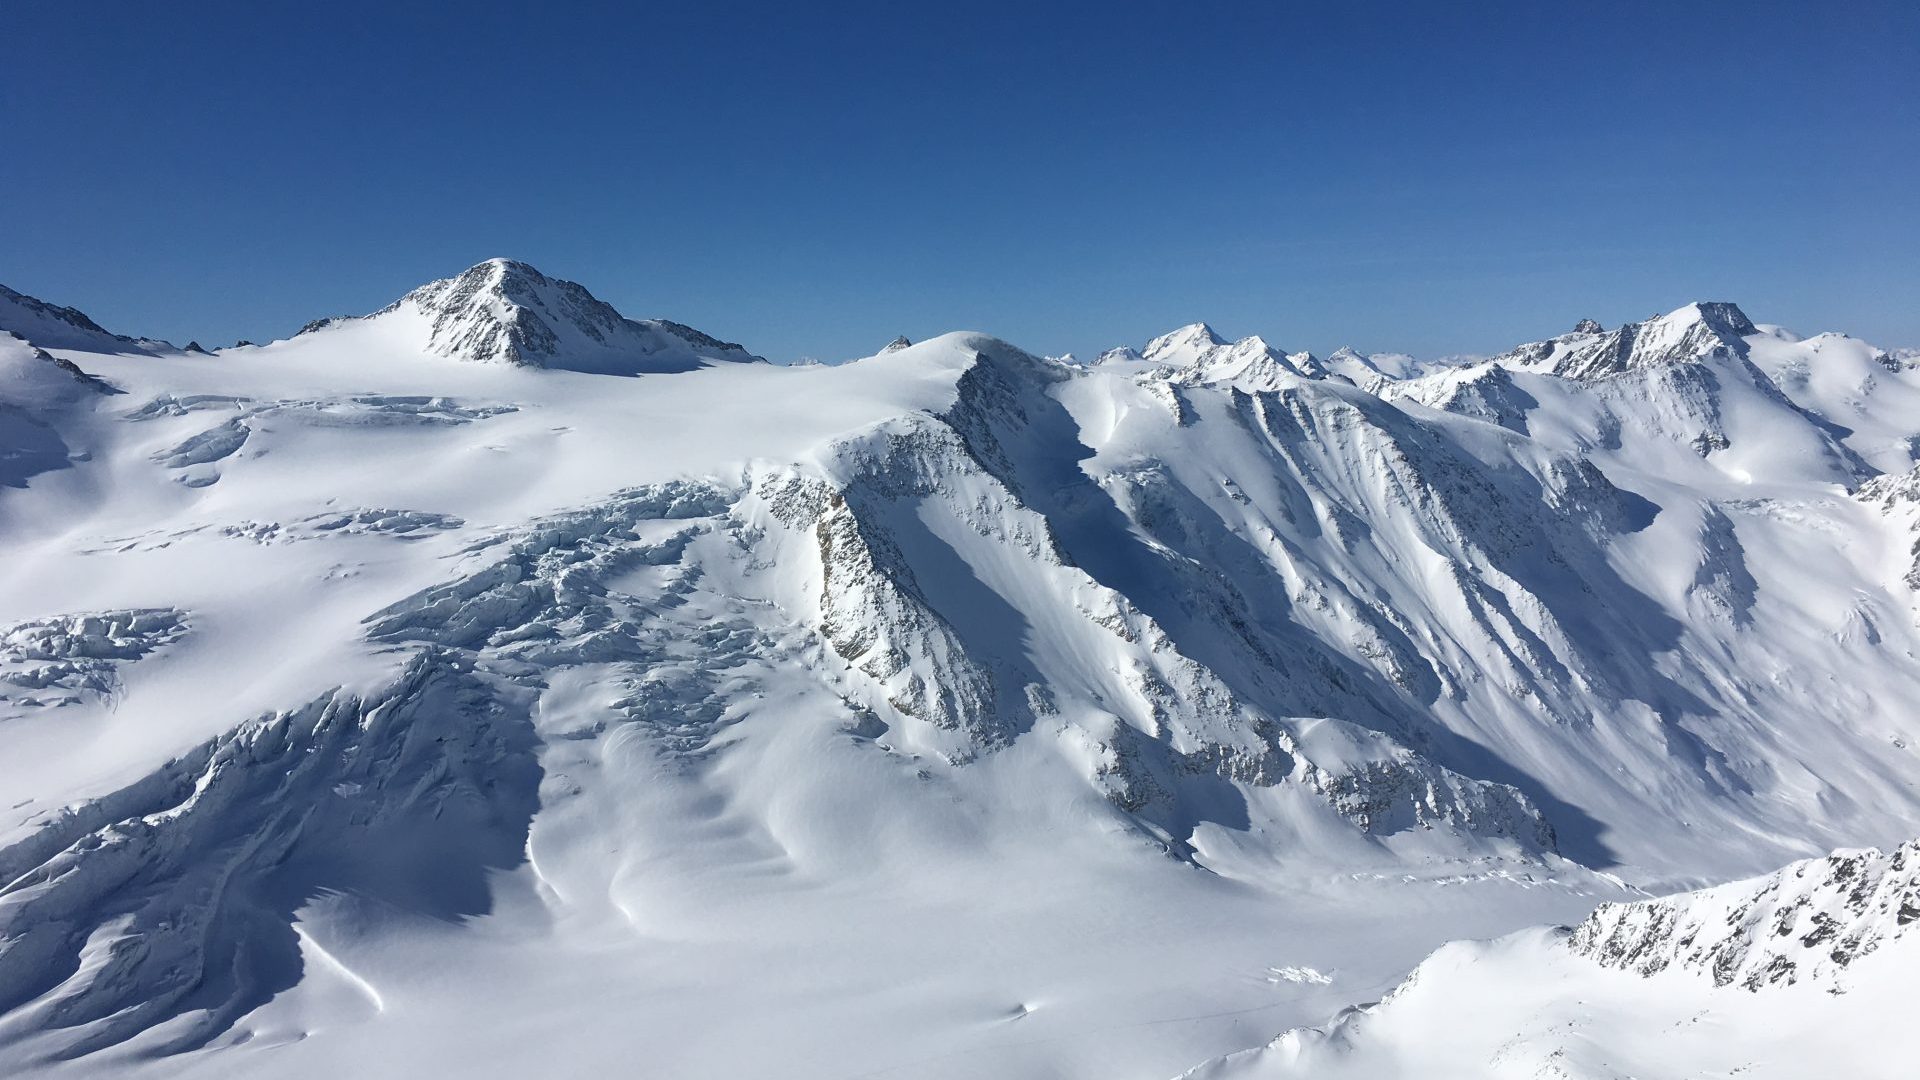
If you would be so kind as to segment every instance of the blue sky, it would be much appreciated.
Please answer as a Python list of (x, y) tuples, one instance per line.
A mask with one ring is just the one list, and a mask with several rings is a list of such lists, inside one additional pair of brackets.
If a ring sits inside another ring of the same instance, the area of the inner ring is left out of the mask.
[(311, 317), (373, 310), (415, 285), (501, 254), (582, 283), (632, 316), (671, 316), (779, 359), (866, 355), (895, 335), (983, 328), (1037, 351), (1094, 350), (1199, 319), (1292, 348), (1487, 352), (1595, 317), (1611, 325), (1700, 298), (1735, 299), (1757, 320), (1920, 346), (1920, 4), (1765, 4), (787, 4), (607, 4), (214, 3), (122, 4), (12, 0), (0, 22), (9, 46), (0, 74), (0, 283), (85, 310), (114, 330), (211, 343), (285, 336)]

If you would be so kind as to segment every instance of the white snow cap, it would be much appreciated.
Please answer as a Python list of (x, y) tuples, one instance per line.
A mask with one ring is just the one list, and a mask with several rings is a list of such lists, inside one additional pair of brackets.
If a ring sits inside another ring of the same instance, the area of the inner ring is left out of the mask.
[(1196, 322), (1152, 339), (1141, 352), (1143, 358), (1150, 361), (1179, 365), (1190, 363), (1208, 350), (1228, 343), (1206, 323)]
[[(456, 359), (622, 375), (686, 371), (719, 363), (764, 362), (741, 347), (667, 320), (631, 320), (575, 282), (549, 277), (525, 262), (496, 258), (477, 264), (456, 277), (435, 281), (414, 289), (392, 305), (363, 319), (374, 321), (409, 317), (423, 321), (422, 351)], [(330, 320), (310, 325), (303, 333), (328, 331), (362, 320)]]
[(1694, 302), (1664, 315), (1656, 315), (1642, 322), (1630, 322), (1604, 333), (1593, 320), (1582, 320), (1571, 333), (1549, 342), (1533, 343), (1507, 355), (1524, 363), (1567, 378), (1590, 379), (1699, 359), (1715, 354), (1746, 356), (1746, 338), (1760, 331), (1735, 304), (1726, 302)]
[(1136, 359), (1156, 364), (1167, 370), (1164, 377), (1188, 384), (1230, 384), (1249, 391), (1272, 390), (1299, 378), (1320, 378), (1330, 374), (1324, 365), (1309, 352), (1286, 353), (1256, 334), (1229, 343), (1205, 323), (1193, 323), (1153, 339), (1137, 355), (1130, 350), (1109, 350), (1098, 362), (1107, 363)]
[(71, 350), (109, 354), (152, 354), (178, 351), (167, 342), (148, 339), (138, 339), (110, 332), (78, 309), (53, 304), (0, 285), (0, 332), (10, 332), (39, 348)]

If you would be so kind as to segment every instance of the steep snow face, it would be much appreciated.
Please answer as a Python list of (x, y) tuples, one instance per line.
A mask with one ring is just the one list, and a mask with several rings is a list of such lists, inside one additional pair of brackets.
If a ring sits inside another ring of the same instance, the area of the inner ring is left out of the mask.
[(115, 354), (154, 354), (178, 352), (169, 343), (147, 339), (137, 339), (109, 332), (77, 309), (49, 303), (0, 285), (0, 331), (10, 331), (40, 348)]
[(1672, 968), (1709, 976), (1716, 987), (1737, 985), (1751, 991), (1808, 981), (1832, 984), (1851, 964), (1904, 936), (1920, 919), (1920, 840), (1884, 852), (1874, 850), (1847, 852), (1795, 864), (1769, 877), (1650, 902), (1604, 905), (1573, 930), (1567, 947), (1599, 964), (1650, 976)]
[[(956, 761), (969, 760), (1035, 728), (1062, 728), (1098, 754), (1090, 780), (1119, 805), (1137, 815), (1173, 848), (1190, 853), (1198, 830), (1219, 823), (1194, 788), (1240, 781), (1250, 806), (1260, 806), (1280, 784), (1315, 798), (1368, 834), (1387, 837), (1425, 829), (1514, 843), (1526, 853), (1552, 850), (1552, 830), (1519, 792), (1450, 772), (1378, 733), (1330, 719), (1305, 726), (1275, 710), (1251, 706), (1120, 590), (1113, 548), (1129, 546), (1091, 515), (1099, 497), (1085, 472), (1072, 467), (1078, 429), (1048, 391), (1073, 377), (1072, 370), (987, 339), (962, 340), (975, 354), (952, 406), (931, 418), (886, 425), (870, 437), (837, 443), (829, 460), (835, 488), (814, 511), (823, 569), (822, 630), (835, 650), (886, 688), (877, 708), (902, 712), (957, 735), (924, 746)], [(955, 565), (942, 546), (960, 553), (979, 581), (972, 596), (956, 590)], [(1086, 669), (1085, 656), (1107, 655), (1117, 678)], [(1021, 624), (1048, 626), (1043, 637), (1021, 632)]]
[(39, 411), (55, 410), (91, 396), (118, 393), (114, 388), (82, 369), (72, 360), (56, 356), (34, 345), (12, 332), (0, 329), (0, 377), (6, 380), (7, 394), (3, 403), (12, 408)]
[(1833, 425), (1843, 442), (1876, 469), (1889, 473), (1905, 472), (1920, 462), (1920, 366), (1843, 334), (1829, 333), (1792, 341), (1764, 333), (1748, 339), (1749, 357), (1797, 406)]
[(1407, 354), (1395, 353), (1363, 354), (1349, 346), (1342, 346), (1329, 355), (1323, 363), (1327, 372), (1363, 388), (1372, 389), (1381, 380), (1402, 380), (1412, 378), (1446, 364), (1425, 362)]
[[(1151, 572), (1131, 567), (1129, 595), (1240, 694), (1281, 715), (1321, 712), (1381, 730), (1453, 770), (1515, 785), (1545, 809), (1563, 852), (1669, 887), (1736, 876), (1834, 845), (1896, 842), (1920, 810), (1912, 784), (1915, 621), (1904, 583), (1912, 538), (1833, 486), (1835, 458), (1781, 448), (1833, 448), (1815, 419), (1759, 389), (1699, 399), (1725, 415), (1735, 449), (1705, 459), (1677, 435), (1680, 404), (1657, 383), (1588, 384), (1489, 365), (1396, 385), (1400, 407), (1330, 380), (1258, 394), (1140, 379), (1132, 389), (1078, 379), (1059, 391), (1095, 452), (1084, 464), (1140, 535), (1175, 558)], [(1406, 402), (1412, 391), (1437, 388), (1443, 412)], [(1856, 694), (1825, 679), (1787, 673), (1849, 671)], [(1829, 717), (1813, 727), (1777, 723), (1781, 715)], [(1833, 548), (1836, 536), (1858, 537), (1859, 548)], [(1097, 572), (1102, 551), (1074, 558)]]
[(1881, 429), (1862, 436), (1830, 395), (1802, 394), (1804, 402), (1789, 396), (1753, 358), (1764, 357), (1770, 370), (1788, 371), (1815, 350), (1761, 332), (1731, 304), (1697, 303), (1641, 324), (1627, 324), (1612, 332), (1583, 331), (1524, 346), (1483, 362), (1438, 370), (1412, 379), (1374, 386), (1382, 396), (1490, 420), (1546, 444), (1655, 478), (1685, 475), (1689, 486), (1760, 488), (1775, 482), (1820, 483), (1852, 487), (1879, 471), (1860, 451), (1873, 450), (1882, 465), (1908, 466), (1901, 419), (1892, 409), (1910, 389), (1905, 382), (1890, 388), (1886, 404), (1875, 406)]
[(356, 322), (408, 322), (418, 348), (427, 353), (464, 360), (622, 375), (685, 371), (717, 363), (761, 362), (737, 344), (724, 342), (677, 323), (660, 320), (632, 321), (573, 282), (550, 278), (525, 263), (497, 258), (477, 265), (458, 276), (424, 285), (364, 320), (326, 320), (310, 325), (303, 333), (329, 333), (352, 328)]
[(0, 941), (0, 1041), (65, 1030), (61, 1056), (83, 1055), (153, 1031), (152, 1052), (165, 1054), (198, 1049), (299, 977), (302, 957), (290, 913), (322, 889), (339, 889), (446, 918), (488, 910), (485, 870), (517, 864), (538, 777), (524, 723), (514, 724), (500, 697), (478, 695), (465, 672), (423, 654), (388, 693), (367, 701), (336, 692), (295, 711), (257, 719), (186, 753), (129, 787), (67, 809), (0, 854)]
[(1306, 351), (1287, 355), (1255, 335), (1229, 343), (1204, 323), (1194, 323), (1154, 339), (1136, 354), (1131, 350), (1111, 350), (1100, 357), (1102, 363), (1122, 363), (1137, 359), (1160, 369), (1157, 374), (1178, 383), (1234, 385), (1249, 391), (1275, 390), (1304, 378), (1323, 378), (1331, 374), (1319, 360)]
[(1887, 851), (1856, 851), (1800, 862), (1767, 877), (1652, 901), (1604, 905), (1576, 928), (1528, 932), (1488, 943), (1455, 943), (1437, 952), (1380, 1002), (1348, 1010), (1324, 1027), (1290, 1030), (1266, 1046), (1198, 1066), (1184, 1076), (1216, 1080), (1345, 1077), (1616, 1076), (1676, 1078), (1734, 1074), (1782, 1078), (1827, 1075), (1894, 1078), (1910, 1074), (1920, 1039), (1903, 1019), (1920, 951), (1920, 841)]
[[(639, 325), (517, 264), (486, 264), (374, 315), (215, 357), (11, 348), (6, 413), (43, 449), (0, 498), (0, 1058), (11, 1073), (325, 1076), (406, 1068), (484, 1075), (615, 1072), (641, 1047), (664, 1075), (1159, 1077), (1381, 994), (1443, 941), (1579, 920), (1648, 886), (1730, 880), (1830, 847), (1906, 839), (1919, 812), (1912, 513), (1903, 481), (1839, 485), (1876, 467), (1821, 415), (1828, 398), (1789, 399), (1755, 362), (1712, 346), (1606, 377), (1571, 378), (1510, 361), (1356, 379), (1196, 327), (1082, 369), (976, 334), (949, 334), (844, 365), (788, 368), (709, 357), (637, 375), (620, 337)], [(1636, 980), (1558, 947), (1555, 961)]]
[[(72, 355), (124, 392), (62, 394), (20, 405), (64, 443), (68, 462), (1, 501), (6, 620), (22, 646), (0, 713), (0, 782), (9, 793), (0, 884), (0, 1059), (16, 1072), (155, 1068), (225, 1076), (289, 1052), (294, 1073), (376, 1069), (451, 1046), (444, 1066), (482, 1075), (534, 1068), (530, 1045), (497, 1040), (538, 1002), (568, 1002), (568, 1069), (602, 1071), (629, 1059), (636, 1036), (675, 1075), (840, 1075), (910, 1066), (918, 1075), (1162, 1073), (1245, 1042), (1248, 1011), (1287, 1023), (1389, 982), (1439, 937), (1581, 914), (1626, 890), (1557, 856), (1547, 813), (1507, 783), (1447, 767), (1376, 727), (1251, 699), (1164, 627), (1153, 574), (1180, 571), (1142, 539), (1102, 558), (1119, 511), (1078, 464), (1090, 450), (1059, 394), (1084, 375), (979, 335), (950, 335), (838, 368), (732, 364), (631, 380), (505, 364), (449, 364), (366, 322), (211, 359)], [(1301, 963), (1332, 975), (1278, 989), (1262, 972)], [(877, 933), (854, 909), (941, 933)]]
[(1229, 344), (1205, 323), (1192, 323), (1152, 339), (1139, 353), (1147, 361), (1175, 367), (1189, 367), (1214, 350)]
[(114, 388), (83, 370), (71, 360), (55, 356), (0, 327), (0, 384), (6, 388), (0, 399), (0, 488), (24, 487), (32, 476), (50, 470), (68, 467), (72, 453), (49, 418), (96, 398), (117, 393)]
[(1737, 305), (1721, 302), (1696, 302), (1670, 313), (1639, 323), (1628, 323), (1608, 333), (1591, 320), (1584, 320), (1573, 333), (1548, 341), (1525, 346), (1501, 358), (1572, 379), (1597, 379), (1637, 370), (1722, 356), (1746, 356), (1746, 337), (1759, 332)]
[(1862, 503), (1882, 515), (1893, 531), (1894, 542), (1888, 548), (1890, 557), (1887, 576), (1920, 594), (1920, 466), (1903, 474), (1879, 476), (1862, 485), (1855, 495)]

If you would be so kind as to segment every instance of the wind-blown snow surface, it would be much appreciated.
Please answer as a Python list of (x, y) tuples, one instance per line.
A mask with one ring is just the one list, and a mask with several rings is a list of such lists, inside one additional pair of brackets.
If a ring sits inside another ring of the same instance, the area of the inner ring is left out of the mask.
[(839, 367), (777, 368), (677, 323), (637, 323), (525, 265), (496, 260), (414, 292), (383, 313), (212, 356), (0, 340), (7, 376), (0, 523), (0, 1058), (17, 1072), (235, 1075), (652, 1073), (665, 1076), (1165, 1076), (1384, 993), (1440, 942), (1583, 918), (1598, 904), (1753, 874), (1839, 846), (1900, 843), (1917, 832), (1913, 438), (1881, 396), (1920, 393), (1913, 371), (1870, 350), (1830, 375), (1815, 351), (1705, 304), (1610, 340), (1597, 330), (1466, 367), (1296, 354), (1194, 328), (1081, 369), (975, 334), (951, 334)]
[(1857, 851), (1795, 864), (1771, 876), (1656, 901), (1606, 905), (1575, 928), (1524, 932), (1489, 943), (1456, 943), (1438, 951), (1380, 1003), (1345, 1011), (1327, 1026), (1290, 1031), (1261, 1049), (1234, 1054), (1186, 1073), (1191, 1080), (1281, 1080), (1287, 1078), (1637, 1077), (1652, 1080), (1729, 1076), (1768, 1078), (1911, 1076), (1920, 1057), (1920, 1037), (1910, 1017), (1920, 942), (1920, 841), (1887, 852)]

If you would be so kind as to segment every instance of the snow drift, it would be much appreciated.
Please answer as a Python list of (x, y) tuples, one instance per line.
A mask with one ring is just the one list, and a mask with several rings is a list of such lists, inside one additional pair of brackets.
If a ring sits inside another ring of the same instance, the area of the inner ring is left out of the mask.
[[(1576, 982), (1732, 971), (1638, 1008), (1641, 1021), (1701, 994), (1828, 984), (1836, 948), (1895, 985), (1902, 900), (1904, 853), (1808, 871), (1832, 886), (1644, 904), (1646, 896), (1743, 879), (1834, 848), (1902, 845), (1920, 831), (1915, 499), (1920, 373), (1890, 353), (1830, 335), (1801, 340), (1711, 303), (1608, 331), (1594, 325), (1485, 360), (1428, 363), (1343, 350), (1324, 360), (1194, 325), (1081, 368), (975, 333), (948, 334), (839, 366), (778, 367), (681, 324), (627, 319), (580, 287), (498, 259), (413, 291), (384, 311), (209, 357), (114, 336), (72, 311), (6, 293), (0, 521), (0, 1058), (17, 1072), (320, 1075), (413, 1068), (487, 1075), (629, 1068), (640, 1046), (663, 1075), (1161, 1076), (1260, 1042), (1474, 952), (1443, 942), (1580, 922), (1571, 949), (1552, 931), (1502, 938), (1497, 969), (1556, 1017)], [(1286, 1046), (1361, 1046), (1400, 1005)], [(1205, 1068), (1346, 1061), (1287, 1048)], [(1559, 1044), (1529, 1027), (1512, 1053), (1538, 1066)], [(1632, 1025), (1593, 1030), (1633, 1053)]]

